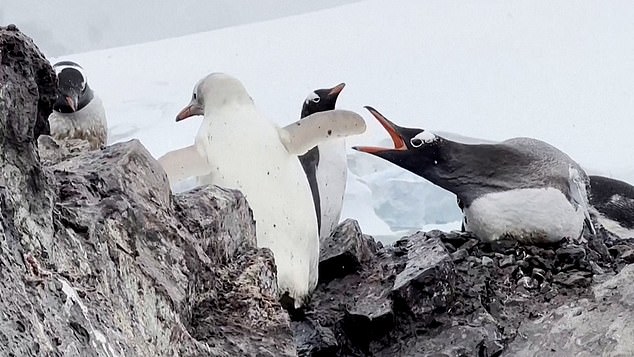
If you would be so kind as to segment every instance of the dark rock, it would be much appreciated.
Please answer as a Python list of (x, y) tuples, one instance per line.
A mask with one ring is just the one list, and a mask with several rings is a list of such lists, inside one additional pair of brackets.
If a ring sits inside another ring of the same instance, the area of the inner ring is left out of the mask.
[(632, 320), (632, 312), (634, 297), (634, 265), (629, 265), (618, 274), (605, 282), (594, 287), (592, 297), (583, 299), (572, 298), (566, 303), (548, 310), (541, 318), (531, 321), (524, 321), (520, 327), (519, 336), (509, 343), (501, 356), (578, 356), (582, 355), (595, 356), (625, 356), (634, 355), (634, 324)]
[(453, 285), (455, 274), (452, 260), (439, 238), (427, 238), (424, 234), (420, 233), (408, 238), (408, 254), (405, 269), (397, 275), (392, 290), (393, 295), (408, 308), (420, 320), (424, 321), (434, 309), (445, 307), (450, 303), (453, 297)]
[(634, 263), (634, 249), (631, 245), (623, 244), (617, 244), (608, 248), (609, 253), (615, 258), (617, 258), (623, 261), (627, 264)]
[(538, 283), (535, 279), (525, 276), (518, 280), (517, 285), (522, 287), (526, 289), (535, 289), (538, 287)]
[[(16, 143), (31, 144), (42, 134), (50, 134), (48, 117), (52, 111), (53, 104), (56, 98), (56, 77), (51, 65), (45, 58), (31, 39), (19, 31), (14, 24), (7, 27), (0, 27), (0, 65), (2, 69), (0, 73), (0, 97), (5, 97), (0, 114), (4, 116), (1, 129), (4, 134), (4, 139), (9, 139)], [(32, 100), (35, 95), (35, 101)]]
[(584, 272), (572, 272), (567, 274), (562, 272), (557, 274), (553, 277), (553, 281), (560, 284), (568, 287), (583, 286), (587, 286), (590, 284), (591, 280), (588, 273)]
[(469, 254), (466, 249), (460, 249), (451, 254), (452, 260), (456, 262), (459, 262), (465, 259)]
[(504, 268), (512, 265), (515, 264), (515, 257), (512, 255), (508, 256), (506, 256), (500, 261), (499, 266), (500, 268)]
[[(370, 340), (381, 336), (394, 327), (395, 314), (393, 308), (393, 303), (389, 296), (388, 290), (374, 285), (362, 289), (357, 300), (347, 308), (344, 320), (344, 328), (352, 339), (363, 345), (367, 345)], [(357, 332), (361, 332), (361, 336), (356, 336)]]
[(376, 244), (372, 238), (361, 233), (360, 227), (356, 221), (351, 219), (347, 219), (338, 226), (330, 236), (321, 242), (320, 253), (319, 278), (321, 282), (326, 282), (356, 272), (360, 267), (362, 263), (368, 261), (373, 257), (377, 250)]
[(402, 356), (496, 356), (503, 351), (504, 344), (500, 334), (495, 324), (495, 320), (486, 313), (470, 320), (468, 324), (452, 326), (448, 326), (440, 331), (439, 334), (431, 336), (421, 336), (413, 341), (408, 343), (405, 347), (399, 350), (397, 354), (392, 351), (377, 354), (377, 356), (393, 356), (397, 355)]
[(305, 320), (303, 321), (296, 321), (292, 322), (293, 328), (295, 335), (295, 344), (297, 347), (297, 352), (298, 356), (306, 356), (317, 357), (321, 356), (325, 357), (335, 355), (338, 349), (338, 343), (331, 329), (321, 326), (313, 320)]
[(481, 264), (484, 266), (489, 266), (493, 264), (495, 262), (489, 257), (485, 256), (481, 258)]
[[(85, 153), (73, 149), (73, 144), (50, 141), (43, 136), (55, 91), (54, 75), (48, 63), (29, 39), (14, 29), (0, 29), (0, 36), (0, 169), (2, 173), (0, 188), (0, 309), (4, 317), (0, 329), (0, 356), (132, 356), (171, 355), (194, 356), (291, 356), (296, 354), (288, 317), (277, 301), (276, 269), (271, 251), (256, 248), (252, 215), (245, 198), (238, 192), (208, 186), (177, 197), (171, 195), (165, 174), (156, 161), (138, 141), (117, 144), (100, 151)], [(45, 167), (40, 163), (35, 145), (38, 136), (41, 144)]]
[(626, 263), (629, 264), (633, 264), (634, 262), (634, 249), (630, 249), (621, 254), (620, 258)]
[(557, 249), (556, 254), (559, 261), (565, 264), (571, 264), (576, 266), (580, 264), (578, 263), (585, 258), (586, 252), (584, 248), (579, 246), (568, 246)]

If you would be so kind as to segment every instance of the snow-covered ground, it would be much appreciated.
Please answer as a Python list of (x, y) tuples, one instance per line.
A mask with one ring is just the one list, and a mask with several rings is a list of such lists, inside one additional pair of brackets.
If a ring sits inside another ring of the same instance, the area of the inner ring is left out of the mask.
[(34, 39), (42, 51), (48, 56), (56, 56), (151, 41), (232, 26), (266, 20), (323, 9), (360, 0), (322, 0), (318, 1), (304, 0), (281, 1), (277, 0), (189, 0), (167, 1), (145, 0), (75, 0), (53, 1), (31, 0), (8, 0), (0, 2), (0, 25), (15, 24)]
[[(303, 98), (312, 90), (344, 82), (348, 83), (339, 100), (339, 107), (359, 111), (368, 121), (368, 133), (349, 139), (350, 145), (377, 143), (386, 139), (386, 133), (361, 106), (371, 105), (398, 124), (493, 140), (522, 136), (536, 137), (555, 145), (580, 162), (588, 171), (634, 182), (634, 146), (631, 141), (634, 125), (634, 7), (627, 1), (605, 3), (593, 1), (566, 2), (534, 1), (494, 1), (484, 2), (397, 0), (389, 2), (370, 0), (301, 15), (136, 45), (67, 56), (85, 66), (91, 85), (102, 98), (108, 111), (112, 142), (139, 138), (156, 158), (170, 150), (191, 144), (201, 118), (175, 123), (174, 116), (188, 102), (195, 82), (209, 72), (222, 71), (240, 78), (261, 110), (277, 123), (285, 124), (298, 119)], [(349, 150), (350, 176), (343, 216), (358, 219), (364, 231), (387, 240), (396, 232), (439, 227), (458, 229), (460, 216), (454, 196), (377, 158)]]

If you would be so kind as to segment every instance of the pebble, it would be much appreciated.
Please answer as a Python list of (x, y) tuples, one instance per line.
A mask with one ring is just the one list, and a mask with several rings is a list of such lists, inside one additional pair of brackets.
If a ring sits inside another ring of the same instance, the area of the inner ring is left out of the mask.
[(510, 256), (506, 256), (505, 258), (501, 260), (499, 264), (500, 268), (502, 268), (513, 265), (515, 262), (515, 257), (511, 255)]
[(534, 279), (530, 277), (525, 276), (525, 277), (520, 278), (516, 284), (530, 290), (534, 289), (538, 287), (538, 282)]

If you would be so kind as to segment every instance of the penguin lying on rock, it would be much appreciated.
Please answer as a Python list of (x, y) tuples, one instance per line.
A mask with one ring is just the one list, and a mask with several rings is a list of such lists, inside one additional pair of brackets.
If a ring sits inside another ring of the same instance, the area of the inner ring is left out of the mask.
[(394, 148), (358, 147), (353, 149), (380, 157), (426, 179), (435, 184), (455, 194), (463, 207), (465, 229), (472, 232), (483, 241), (493, 241), (503, 238), (509, 238), (524, 242), (537, 243), (549, 243), (558, 241), (565, 237), (575, 239), (581, 236), (585, 225), (594, 234), (594, 228), (589, 214), (587, 189), (589, 182), (588, 177), (578, 164), (564, 153), (547, 143), (532, 138), (515, 138), (493, 144), (465, 144), (449, 140), (422, 129), (401, 127), (391, 122), (373, 108), (366, 107), (388, 132), (394, 143)]

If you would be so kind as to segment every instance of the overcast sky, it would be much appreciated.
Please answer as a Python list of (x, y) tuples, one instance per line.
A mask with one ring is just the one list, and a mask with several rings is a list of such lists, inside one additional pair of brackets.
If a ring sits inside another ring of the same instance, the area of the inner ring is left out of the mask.
[(302, 0), (185, 0), (172, 1), (136, 0), (7, 0), (0, 5), (0, 24), (6, 25), (13, 23), (34, 39), (42, 51), (48, 56), (56, 57), (62, 55), (144, 42), (241, 24), (255, 22), (317, 10), (354, 2), (360, 0), (322, 0), (318, 1)]

